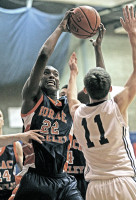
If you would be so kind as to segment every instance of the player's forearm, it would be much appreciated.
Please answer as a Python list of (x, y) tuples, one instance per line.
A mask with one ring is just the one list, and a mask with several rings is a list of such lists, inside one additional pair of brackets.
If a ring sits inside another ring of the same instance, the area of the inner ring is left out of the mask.
[(75, 73), (71, 72), (70, 75), (70, 77), (68, 87), (67, 95), (69, 107), (73, 106), (71, 104), (73, 100), (77, 100), (77, 88), (76, 81), (77, 75)]
[(134, 33), (128, 33), (128, 34), (130, 41), (132, 49), (132, 57), (133, 63), (134, 71), (136, 71), (136, 32), (132, 32)]
[(17, 134), (4, 135), (0, 135), (0, 147), (6, 146), (13, 143), (14, 142), (18, 141), (20, 138), (20, 134), (19, 133)]
[(94, 47), (95, 49), (96, 63), (96, 67), (100, 67), (104, 69), (105, 69), (105, 66), (103, 57), (102, 53), (101, 46), (96, 46)]
[(49, 57), (52, 53), (54, 49), (59, 38), (63, 31), (62, 27), (59, 25), (55, 30), (45, 42), (42, 47), (41, 50), (40, 54), (43, 55), (45, 55), (45, 57), (49, 58)]
[[(132, 55), (133, 67), (133, 71), (130, 77), (125, 85), (126, 88), (128, 86), (130, 88), (130, 86), (134, 86), (133, 88), (135, 91), (136, 85), (135, 87), (136, 83), (136, 32), (130, 32), (132, 33), (128, 33), (129, 38), (132, 50)], [(131, 92), (134, 94), (135, 92), (136, 91)], [(130, 91), (130, 90), (129, 88), (129, 93)]]

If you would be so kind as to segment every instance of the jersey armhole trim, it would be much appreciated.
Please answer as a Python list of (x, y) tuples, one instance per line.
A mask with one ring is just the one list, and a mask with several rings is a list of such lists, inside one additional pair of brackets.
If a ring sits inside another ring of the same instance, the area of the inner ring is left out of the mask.
[(2, 149), (0, 153), (0, 157), (2, 155), (5, 150), (6, 147), (2, 147)]
[(34, 107), (35, 108), (33, 108), (26, 114), (22, 114), (21, 112), (21, 116), (22, 118), (27, 116), (34, 112), (36, 110), (43, 100), (43, 94), (41, 97)]

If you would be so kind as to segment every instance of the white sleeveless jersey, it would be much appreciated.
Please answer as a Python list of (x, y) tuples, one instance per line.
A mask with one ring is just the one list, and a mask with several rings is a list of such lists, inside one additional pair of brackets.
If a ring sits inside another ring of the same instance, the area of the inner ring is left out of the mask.
[(97, 179), (107, 179), (116, 177), (121, 176), (129, 176), (134, 177), (136, 173), (136, 163), (132, 145), (131, 144), (129, 136), (129, 130), (122, 116), (116, 103), (112, 100), (108, 100), (102, 102), (91, 104), (86, 105), (82, 104), (77, 108), (74, 117), (74, 133), (78, 141), (82, 148), (86, 161), (85, 178), (87, 181)]

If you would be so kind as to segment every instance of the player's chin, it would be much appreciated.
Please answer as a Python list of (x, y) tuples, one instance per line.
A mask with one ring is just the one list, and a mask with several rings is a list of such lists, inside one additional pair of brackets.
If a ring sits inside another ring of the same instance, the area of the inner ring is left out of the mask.
[(46, 88), (46, 90), (50, 90), (55, 91), (57, 90), (56, 85), (47, 85)]

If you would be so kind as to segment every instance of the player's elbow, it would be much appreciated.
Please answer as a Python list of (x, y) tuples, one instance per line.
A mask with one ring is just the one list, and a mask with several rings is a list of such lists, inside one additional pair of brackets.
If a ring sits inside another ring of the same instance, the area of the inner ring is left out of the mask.
[(48, 47), (44, 46), (41, 51), (40, 53), (40, 57), (45, 60), (46, 60), (50, 57), (51, 53), (51, 51)]

